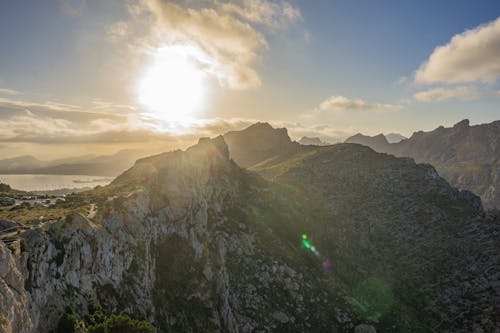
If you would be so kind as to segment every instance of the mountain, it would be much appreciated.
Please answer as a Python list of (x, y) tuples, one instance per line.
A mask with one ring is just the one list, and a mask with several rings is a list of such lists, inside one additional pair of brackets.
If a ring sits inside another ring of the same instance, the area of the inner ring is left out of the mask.
[(304, 136), (297, 142), (300, 143), (302, 145), (312, 145), (321, 146), (328, 145), (330, 144), (321, 140), (317, 137), (308, 137)]
[(487, 208), (500, 207), (500, 121), (480, 125), (470, 126), (469, 120), (464, 120), (449, 128), (441, 126), (431, 132), (415, 132), (409, 139), (396, 143), (391, 144), (382, 142), (379, 137), (353, 136), (345, 141), (368, 146), (377, 151), (392, 154), (396, 156), (405, 156), (413, 158), (419, 163), (430, 163), (435, 167), (439, 174), (456, 187), (469, 190), (479, 195)]
[(83, 175), (106, 176), (116, 176), (132, 166), (137, 159), (148, 155), (148, 152), (137, 150), (121, 150), (116, 153), (111, 155), (94, 156), (88, 155), (48, 161), (41, 161), (31, 156), (22, 156), (8, 159), (0, 160), (0, 173), (7, 174), (38, 174)]
[[(97, 208), (96, 217), (89, 218), (79, 213), (21, 233), (28, 250), (9, 250), (0, 241), (0, 307), (11, 332), (48, 332), (65, 318), (84, 318), (97, 306), (153, 323), (160, 332), (464, 332), (478, 331), (492, 332), (499, 326), (500, 274), (498, 245), (500, 236), (500, 216), (484, 212), (477, 195), (451, 187), (431, 166), (377, 152), (356, 144), (338, 144), (324, 147), (299, 145), (291, 142), (285, 130), (258, 124), (250, 128), (230, 135), (232, 145), (226, 144), (226, 136), (200, 140), (198, 144), (184, 151), (165, 153), (141, 159), (109, 185), (67, 198), (66, 206), (93, 202)], [(238, 166), (237, 159), (252, 165), (247, 169)], [(244, 140), (253, 136), (261, 145)], [(266, 135), (269, 145), (257, 134)]]
[(256, 123), (241, 131), (234, 131), (224, 134), (223, 137), (230, 149), (232, 158), (242, 167), (248, 167), (266, 159), (275, 157), (282, 154), (295, 151), (300, 150), (300, 144), (291, 141), (285, 128), (275, 129), (268, 123)]
[(21, 156), (0, 160), (0, 173), (11, 173), (17, 170), (28, 170), (46, 167), (48, 164), (47, 162), (41, 161), (32, 156), (28, 155)]
[(346, 143), (356, 143), (371, 147), (373, 149), (377, 151), (380, 151), (384, 149), (389, 143), (385, 136), (383, 134), (379, 134), (375, 136), (371, 137), (370, 136), (366, 136), (360, 133), (357, 134), (353, 136), (352, 136), (345, 140)]
[(406, 137), (398, 133), (388, 133), (390, 134), (385, 134), (385, 136), (388, 142), (391, 143), (396, 143), (401, 141), (407, 139)]

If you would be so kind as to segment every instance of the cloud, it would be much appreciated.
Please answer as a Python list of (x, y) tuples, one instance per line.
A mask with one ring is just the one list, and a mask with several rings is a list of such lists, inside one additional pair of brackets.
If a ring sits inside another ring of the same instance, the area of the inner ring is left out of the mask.
[(156, 0), (144, 0), (127, 6), (132, 17), (130, 22), (117, 22), (107, 28), (107, 34), (113, 41), (127, 35), (127, 43), (131, 44), (130, 40), (136, 37), (135, 48), (153, 51), (159, 48), (171, 45), (180, 45), (189, 46), (195, 51), (192, 55), (200, 64), (203, 70), (216, 78), (221, 86), (233, 89), (244, 89), (261, 86), (261, 80), (257, 70), (261, 57), (262, 52), (269, 47), (261, 27), (284, 27), (289, 23), (297, 21), (301, 16), (299, 9), (284, 1), (279, 2), (262, 0), (246, 0), (234, 2), (220, 2), (216, 0), (208, 0), (189, 7), (194, 2), (185, 2), (175, 3)]
[(20, 95), (23, 93), (21, 92), (16, 90), (4, 88), (0, 88), (0, 94), (7, 95)]
[(361, 99), (350, 99), (346, 97), (342, 96), (331, 96), (319, 104), (318, 111), (352, 111), (369, 110), (377, 112), (382, 112), (401, 111), (403, 108), (403, 106), (398, 104), (369, 103), (368, 103)]
[(135, 124), (131, 121), (135, 115), (127, 111), (126, 106), (97, 101), (92, 104), (88, 109), (58, 102), (47, 101), (42, 103), (16, 99), (0, 98), (0, 141), (9, 142), (54, 143), (62, 143), (83, 142), (85, 137), (95, 136), (100, 133), (136, 130), (139, 123)]
[(128, 106), (103, 102), (94, 102), (91, 107), (84, 109), (78, 106), (58, 102), (48, 101), (42, 103), (23, 100), (19, 100), (8, 98), (0, 98), (0, 120), (8, 118), (29, 112), (30, 115), (58, 119), (66, 120), (84, 125), (96, 119), (103, 118), (114, 122), (114, 123), (126, 121), (132, 107)]
[(453, 37), (448, 44), (436, 48), (425, 63), (421, 65), (415, 74), (415, 82), (426, 84), (440, 82), (447, 83), (459, 83), (480, 81), (485, 82), (494, 82), (500, 75), (500, 17), (495, 20), (486, 24), (464, 32)]
[(289, 3), (285, 1), (277, 2), (273, 2), (261, 0), (242, 0), (244, 1), (227, 2), (218, 4), (218, 8), (227, 13), (235, 14), (244, 20), (250, 22), (268, 26), (275, 28), (281, 28), (286, 27), (289, 23), (294, 22), (302, 18), (300, 10)]
[(442, 87), (421, 91), (414, 94), (414, 98), (419, 101), (424, 102), (432, 102), (448, 100), (452, 99), (464, 101), (468, 101), (475, 100), (481, 97), (481, 93), (476, 87), (464, 86), (459, 86), (451, 88), (442, 88)]
[(129, 26), (126, 22), (122, 21), (118, 21), (106, 27), (105, 31), (107, 36), (110, 40), (114, 42), (119, 41), (124, 38), (129, 34)]

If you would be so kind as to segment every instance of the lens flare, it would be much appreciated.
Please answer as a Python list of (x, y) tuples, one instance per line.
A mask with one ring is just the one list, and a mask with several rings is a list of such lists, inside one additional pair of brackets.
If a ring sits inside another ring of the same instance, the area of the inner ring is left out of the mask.
[(316, 247), (312, 245), (308, 238), (306, 234), (302, 234), (301, 239), (302, 237), (302, 246), (309, 250), (317, 256), (321, 255), (320, 254)]
[(332, 269), (332, 265), (329, 259), (325, 259), (327, 260), (323, 261), (322, 265), (323, 269), (327, 270), (331, 270)]

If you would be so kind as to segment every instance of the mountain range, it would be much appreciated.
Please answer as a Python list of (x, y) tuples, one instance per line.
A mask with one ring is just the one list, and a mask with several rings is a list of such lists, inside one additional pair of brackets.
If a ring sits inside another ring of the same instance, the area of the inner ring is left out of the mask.
[(42, 161), (30, 155), (26, 155), (0, 160), (0, 174), (40, 174), (75, 175), (108, 176), (115, 177), (132, 166), (137, 159), (149, 155), (148, 151), (136, 150), (121, 150), (111, 155), (102, 155), (98, 156), (90, 155), (86, 155), (49, 161)]
[(206, 138), (184, 151), (174, 151), (140, 159), (109, 185), (67, 198), (66, 204), (93, 203), (98, 210), (94, 217), (76, 214), (20, 234), (27, 244), (26, 251), (10, 250), (0, 241), (0, 308), (11, 332), (48, 332), (59, 327), (63, 318), (83, 319), (97, 306), (150, 322), (161, 332), (493, 332), (499, 328), (500, 294), (500, 217), (496, 211), (484, 212), (479, 196), (454, 188), (429, 164), (416, 164), (414, 160), (380, 153), (359, 144), (345, 143), (326, 146), (304, 146), (290, 140), (286, 129), (275, 129), (265, 123), (258, 123), (242, 131), (231, 132), (212, 139)]
[(456, 187), (469, 190), (479, 195), (487, 208), (500, 208), (500, 121), (480, 125), (470, 126), (469, 120), (466, 119), (449, 128), (441, 126), (432, 131), (426, 132), (420, 131), (415, 133), (409, 138), (396, 143), (389, 143), (382, 134), (372, 137), (358, 134), (349, 138), (344, 142), (362, 144), (370, 147), (376, 151), (403, 157), (411, 157), (418, 163), (428, 163), (434, 166), (440, 175)]

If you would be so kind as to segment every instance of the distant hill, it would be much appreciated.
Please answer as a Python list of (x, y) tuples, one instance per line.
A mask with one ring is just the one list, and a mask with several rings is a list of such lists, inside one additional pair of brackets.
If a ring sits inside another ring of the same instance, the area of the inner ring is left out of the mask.
[(388, 142), (391, 143), (396, 143), (408, 138), (398, 133), (388, 133), (390, 134), (385, 134), (385, 136)]
[(322, 141), (320, 138), (316, 137), (310, 137), (304, 136), (297, 142), (300, 143), (302, 145), (309, 145), (322, 146), (329, 145), (329, 143)]
[(7, 174), (38, 174), (75, 175), (116, 176), (132, 166), (137, 159), (148, 155), (148, 152), (136, 150), (121, 150), (114, 154), (98, 156), (87, 155), (49, 161), (41, 161), (32, 156), (22, 156), (0, 160), (0, 173)]
[(345, 143), (356, 143), (371, 147), (376, 151), (380, 151), (384, 149), (389, 143), (385, 136), (383, 134), (379, 134), (375, 136), (369, 137), (371, 136), (366, 136), (360, 133), (356, 134), (357, 135), (352, 136), (345, 140)]
[(34, 157), (29, 155), (21, 156), (0, 160), (0, 173), (12, 173), (18, 170), (29, 170), (33, 169), (42, 168), (48, 166), (50, 162), (41, 161)]
[(486, 208), (500, 207), (500, 121), (480, 125), (470, 126), (469, 120), (466, 119), (449, 128), (441, 126), (432, 131), (426, 132), (420, 131), (415, 133), (408, 139), (391, 144), (380, 139), (380, 135), (373, 137), (358, 135), (348, 138), (346, 142), (362, 144), (368, 146), (377, 151), (393, 154), (397, 156), (405, 156), (414, 158), (417, 163), (429, 163), (436, 167), (437, 171), (454, 186), (472, 191), (479, 194)]

